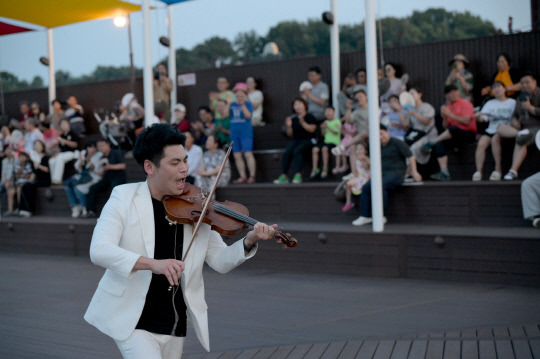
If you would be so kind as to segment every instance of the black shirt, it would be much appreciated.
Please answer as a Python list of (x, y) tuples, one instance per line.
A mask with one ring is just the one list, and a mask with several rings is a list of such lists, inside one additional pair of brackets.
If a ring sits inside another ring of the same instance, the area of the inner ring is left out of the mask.
[[(293, 138), (295, 140), (303, 140), (308, 139), (315, 138), (316, 133), (311, 133), (305, 130), (303, 126), (300, 124), (300, 120), (296, 114), (295, 116), (291, 118), (292, 122)], [(308, 113), (304, 118), (305, 122), (309, 124), (313, 124), (317, 125), (318, 123), (317, 119), (312, 115)]]
[[(107, 170), (104, 174), (103, 178), (111, 181), (115, 180), (119, 182), (126, 183), (126, 174), (125, 170)], [(111, 150), (106, 158), (109, 164), (114, 164), (125, 163), (124, 157), (122, 153), (118, 150), (111, 149)]]
[[(79, 138), (75, 132), (71, 131), (67, 134), (62, 133), (60, 136), (62, 138), (69, 141), (79, 142)], [(66, 144), (60, 143), (59, 146), (61, 152), (65, 152), (74, 151), (78, 148), (77, 147), (73, 148), (71, 147)]]
[(382, 173), (392, 173), (398, 176), (404, 176), (406, 172), (407, 166), (406, 159), (412, 156), (412, 153), (409, 147), (402, 141), (398, 139), (391, 137), (389, 141), (385, 146), (381, 145), (381, 157)]
[[(152, 274), (152, 278), (142, 313), (136, 328), (159, 334), (171, 335), (179, 337), (186, 337), (186, 308), (181, 287), (174, 287), (170, 292), (168, 289), (170, 285), (165, 275)], [(165, 218), (165, 210), (162, 203), (152, 198), (152, 203), (154, 212), (155, 234), (155, 242), (154, 259), (164, 259), (175, 258), (181, 261), (183, 246), (183, 225), (169, 225), (169, 223)]]

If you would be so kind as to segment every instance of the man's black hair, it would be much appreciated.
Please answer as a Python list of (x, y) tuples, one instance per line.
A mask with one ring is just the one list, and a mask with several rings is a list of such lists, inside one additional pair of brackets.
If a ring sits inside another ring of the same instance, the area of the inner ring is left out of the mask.
[(185, 146), (185, 135), (180, 132), (177, 128), (165, 123), (158, 123), (146, 128), (138, 135), (133, 150), (134, 159), (143, 167), (145, 160), (149, 160), (158, 167), (161, 159), (164, 155), (164, 147), (171, 145), (180, 145)]
[(535, 80), (536, 80), (536, 78), (533, 72), (529, 70), (526, 70), (522, 72), (521, 77), (522, 78), (528, 76)]
[(197, 111), (198, 113), (200, 110), (204, 110), (209, 113), (211, 113), (212, 112), (210, 108), (208, 107), (210, 106), (202, 105), (204, 106), (200, 106)]
[(356, 75), (360, 72), (362, 72), (366, 73), (366, 68), (360, 67), (362, 68), (358, 68), (355, 72), (354, 74)]
[(388, 130), (387, 126), (383, 125), (385, 124), (380, 124), (380, 130), (388, 131)]
[(308, 72), (312, 72), (312, 71), (317, 73), (320, 74), (321, 74), (321, 70), (319, 66), (311, 66), (308, 70)]
[(85, 148), (92, 147), (96, 147), (97, 145), (97, 141), (95, 140), (90, 140), (86, 142), (85, 147)]

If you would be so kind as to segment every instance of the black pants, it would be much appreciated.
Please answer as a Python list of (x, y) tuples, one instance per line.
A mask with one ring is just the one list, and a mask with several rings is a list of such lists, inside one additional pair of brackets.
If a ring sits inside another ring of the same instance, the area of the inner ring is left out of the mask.
[(37, 188), (42, 187), (49, 187), (50, 183), (31, 182), (33, 183), (25, 183), (21, 189), (21, 202), (18, 207), (22, 210), (28, 211), (36, 214), (36, 208)]
[(437, 158), (446, 156), (448, 151), (462, 144), (470, 143), (474, 142), (476, 138), (476, 134), (472, 131), (467, 131), (460, 128), (456, 126), (449, 126), (448, 130), (452, 136), (452, 138), (448, 140), (436, 143), (433, 150)]
[(93, 185), (89, 188), (89, 192), (87, 196), (87, 210), (89, 211), (96, 212), (96, 206), (97, 196), (101, 193), (105, 193), (109, 192), (116, 186), (125, 183), (125, 179), (121, 178), (104, 178)]
[(313, 146), (310, 139), (306, 139), (304, 140), (293, 140), (290, 145), (286, 148), (282, 158), (282, 162), (281, 166), (283, 174), (287, 174), (289, 169), (292, 164), (293, 174), (302, 172), (304, 153)]

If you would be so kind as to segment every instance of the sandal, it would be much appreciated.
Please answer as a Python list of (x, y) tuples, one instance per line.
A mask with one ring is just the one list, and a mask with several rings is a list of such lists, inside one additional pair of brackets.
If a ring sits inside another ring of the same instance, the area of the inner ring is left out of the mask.
[(241, 177), (233, 181), (234, 184), (243, 184), (247, 182), (248, 181), (246, 177)]
[(252, 177), (251, 175), (247, 181), (247, 183), (251, 184), (256, 183), (256, 181), (255, 177)]

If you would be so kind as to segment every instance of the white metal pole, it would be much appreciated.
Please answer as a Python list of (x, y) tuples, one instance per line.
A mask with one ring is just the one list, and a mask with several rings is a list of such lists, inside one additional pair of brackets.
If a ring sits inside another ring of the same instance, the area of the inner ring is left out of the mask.
[(380, 140), (379, 133), (379, 122), (378, 117), (379, 109), (378, 98), (379, 100), (378, 83), (378, 78), (376, 34), (374, 0), (365, 0), (366, 11), (365, 24), (365, 43), (367, 82), (368, 97), (369, 129), (370, 166), (371, 170), (371, 191), (373, 228), (373, 232), (382, 232), (384, 228), (383, 219), (382, 173)]
[(56, 89), (55, 70), (54, 53), (53, 38), (52, 29), (47, 29), (48, 47), (49, 67), (48, 65), (49, 75), (49, 86), (48, 90), (49, 104), (49, 113), (52, 113), (52, 102), (56, 97)]
[(331, 58), (331, 66), (332, 88), (332, 104), (335, 109), (337, 114), (339, 115), (338, 99), (338, 94), (340, 90), (340, 56), (339, 33), (339, 29), (337, 13), (337, 0), (331, 0), (331, 10), (333, 17), (333, 23), (330, 28)]
[(168, 71), (171, 82), (172, 90), (170, 96), (171, 114), (174, 114), (174, 107), (177, 102), (177, 92), (176, 65), (176, 58), (174, 42), (174, 26), (172, 6), (170, 5), (167, 7), (168, 11), (168, 28), (169, 48)]
[(144, 65), (143, 74), (144, 96), (145, 120), (145, 125), (147, 126), (153, 122), (154, 114), (153, 84), (151, 47), (150, 12), (149, 0), (143, 0), (142, 7), (144, 34)]

